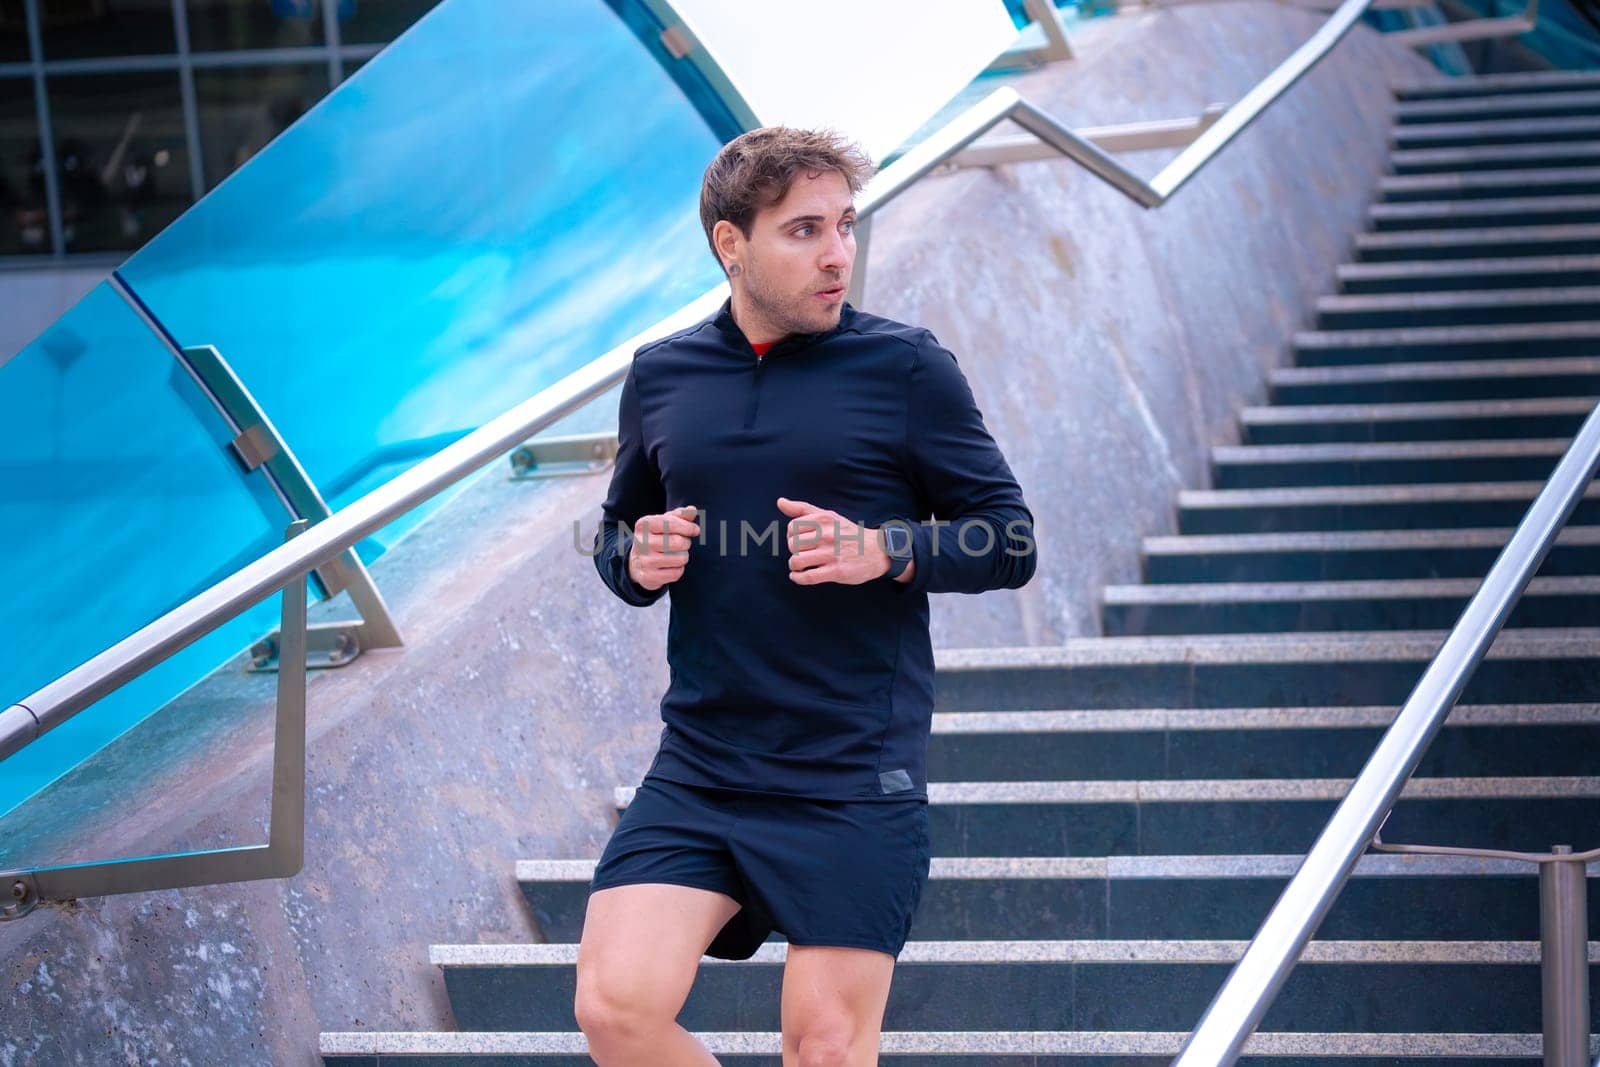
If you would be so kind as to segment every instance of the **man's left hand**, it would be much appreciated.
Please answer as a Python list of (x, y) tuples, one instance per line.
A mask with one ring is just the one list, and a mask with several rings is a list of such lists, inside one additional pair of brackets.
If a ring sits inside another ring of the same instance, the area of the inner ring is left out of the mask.
[(833, 582), (854, 585), (873, 580), (887, 573), (890, 561), (882, 545), (878, 529), (859, 525), (833, 511), (802, 501), (779, 497), (776, 502), (781, 512), (789, 516), (786, 538), (791, 554), (789, 560), (791, 582), (805, 585)]

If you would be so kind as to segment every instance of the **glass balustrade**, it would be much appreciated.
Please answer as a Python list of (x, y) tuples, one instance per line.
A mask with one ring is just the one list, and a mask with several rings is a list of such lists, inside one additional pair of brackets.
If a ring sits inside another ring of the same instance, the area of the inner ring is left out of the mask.
[[(336, 509), (691, 301), (721, 279), (698, 222), (699, 179), (721, 142), (627, 25), (601, 0), (558, 0), (513, 6), (494, 0), (451, 0), (441, 3), (120, 266), (119, 276), (180, 347), (215, 346)], [(109, 285), (99, 286), (0, 370), (0, 610), (10, 623), (0, 649), (0, 707), (22, 698), (280, 542), (289, 518), (261, 471), (247, 473), (228, 448), (229, 428), (188, 372)], [(0, 811), (12, 809), (276, 625), (274, 597), (0, 763)], [(200, 104), (247, 89), (248, 71), (200, 72)], [(269, 89), (288, 106), (321, 90), (280, 67)], [(359, 554), (372, 560), (443, 497), (362, 543)], [(25, 121), (31, 94), (12, 109)]]

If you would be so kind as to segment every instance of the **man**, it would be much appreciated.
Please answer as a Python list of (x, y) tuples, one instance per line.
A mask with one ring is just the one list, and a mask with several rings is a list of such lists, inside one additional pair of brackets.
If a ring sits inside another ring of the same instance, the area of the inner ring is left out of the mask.
[(845, 301), (855, 254), (853, 198), (871, 172), (866, 157), (831, 132), (768, 126), (731, 140), (706, 169), (699, 208), (709, 244), (729, 278), (731, 297), (707, 320), (638, 348), (621, 389), (618, 456), (595, 545), (595, 564), (608, 587), (627, 603), (644, 607), (671, 593), (661, 747), (596, 865), (578, 957), (575, 1014), (601, 1067), (716, 1064), (704, 1046), (676, 1022), (703, 955), (747, 960), (774, 929), (788, 938), (780, 1007), (784, 1064), (874, 1064), (890, 980), (930, 867), (925, 756), (935, 692), (927, 594), (1022, 587), (1036, 570), (1031, 514), (954, 358), (928, 330), (862, 312)]

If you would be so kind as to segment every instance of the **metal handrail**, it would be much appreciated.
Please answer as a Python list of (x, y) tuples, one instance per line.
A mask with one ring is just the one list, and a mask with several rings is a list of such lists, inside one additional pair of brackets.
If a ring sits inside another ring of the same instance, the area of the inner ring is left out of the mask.
[[(638, 346), (699, 321), (718, 308), (730, 291), (726, 282), (340, 510), (297, 537), (260, 557), (0, 713), (1, 760), (228, 620), (489, 463), (622, 381)], [(959, 115), (872, 177), (857, 203), (857, 218), (865, 219), (997, 123), (1009, 118), (1145, 207), (1158, 207), (1335, 46), (1374, 0), (1345, 0), (1315, 33), (1148, 182), (1107, 153), (1010, 89), (1000, 88)]]
[(1598, 404), (1588, 416), (1462, 613), (1317, 840), (1173, 1062), (1176, 1067), (1233, 1063), (1397, 800), (1405, 784), (1543, 560), (1600, 465), (1600, 408)]
[(489, 463), (622, 380), (636, 347), (699, 320), (718, 306), (727, 292), (724, 283), (645, 331), (638, 334), (336, 512), (301, 535), (272, 550), (0, 713), (0, 759), (4, 758), (223, 623)]
[[(1009, 119), (1146, 208), (1160, 207), (1276, 100), (1322, 59), (1358, 21), (1374, 0), (1345, 0), (1306, 41), (1201, 133), (1150, 180), (1144, 179), (1085, 137), (1067, 127), (1008, 87), (998, 89), (959, 115), (874, 178), (862, 195), (858, 217), (883, 206), (916, 180), (1000, 122)], [(908, 170), (902, 175), (895, 172), (904, 166)]]

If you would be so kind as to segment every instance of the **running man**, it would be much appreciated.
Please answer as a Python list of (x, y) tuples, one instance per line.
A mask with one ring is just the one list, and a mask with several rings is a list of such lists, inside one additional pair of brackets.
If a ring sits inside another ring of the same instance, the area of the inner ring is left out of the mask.
[(677, 1021), (703, 956), (747, 960), (774, 930), (788, 939), (780, 1002), (783, 1064), (874, 1065), (894, 964), (905, 942), (930, 866), (925, 758), (935, 692), (927, 594), (1023, 587), (1036, 570), (1033, 517), (954, 357), (928, 330), (860, 311), (845, 300), (856, 250), (854, 198), (872, 172), (861, 149), (831, 132), (767, 126), (727, 143), (705, 171), (699, 207), (709, 246), (728, 276), (731, 296), (712, 317), (637, 349), (621, 390), (617, 458), (595, 545), (595, 566), (611, 591), (628, 604), (647, 607), (671, 592), (660, 748), (595, 867), (577, 962), (576, 1018), (600, 1067), (708, 1067), (719, 1062)]

